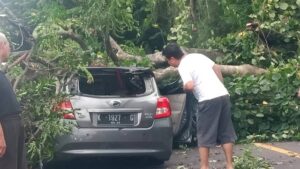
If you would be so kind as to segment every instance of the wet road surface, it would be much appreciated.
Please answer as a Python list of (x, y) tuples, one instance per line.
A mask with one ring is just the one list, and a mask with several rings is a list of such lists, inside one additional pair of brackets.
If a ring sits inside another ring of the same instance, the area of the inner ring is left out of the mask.
[[(170, 159), (163, 164), (158, 164), (154, 161), (149, 159), (143, 158), (92, 158), (78, 159), (70, 161), (65, 162), (57, 166), (47, 167), (47, 169), (199, 169), (199, 158), (198, 151), (197, 147), (183, 147), (174, 150)], [(268, 161), (274, 169), (300, 169), (300, 142), (290, 142), (286, 143), (273, 143), (261, 144), (268, 146), (244, 145), (236, 145), (234, 148), (234, 155), (237, 156), (241, 155), (246, 149), (250, 149), (253, 155), (261, 157)], [(225, 158), (222, 149), (219, 146), (210, 150), (210, 165), (211, 169), (221, 169), (225, 168)]]

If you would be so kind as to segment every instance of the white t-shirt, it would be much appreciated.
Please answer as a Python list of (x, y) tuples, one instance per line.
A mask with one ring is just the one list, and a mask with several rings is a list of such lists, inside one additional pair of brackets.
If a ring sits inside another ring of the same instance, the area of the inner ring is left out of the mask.
[(189, 81), (193, 81), (194, 85), (194, 89), (193, 92), (196, 98), (199, 102), (206, 100), (208, 100), (229, 94), (227, 90), (216, 74), (213, 69), (213, 67), (215, 63), (207, 57), (206, 56), (201, 54), (193, 53), (194, 54), (190, 54), (186, 55), (182, 58), (178, 68), (179, 73), (183, 81), (183, 84), (185, 84)]

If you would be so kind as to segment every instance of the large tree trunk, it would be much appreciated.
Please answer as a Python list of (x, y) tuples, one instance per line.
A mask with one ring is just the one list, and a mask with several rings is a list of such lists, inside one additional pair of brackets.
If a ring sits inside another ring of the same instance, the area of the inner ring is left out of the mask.
[[(167, 61), (165, 57), (164, 56), (163, 57), (161, 52), (157, 52), (152, 54), (147, 55), (147, 58), (153, 63), (153, 67), (157, 69), (153, 71), (158, 81), (165, 79), (170, 76), (178, 76), (178, 73), (176, 68), (174, 68), (168, 67)], [(256, 75), (261, 74), (266, 72), (266, 70), (261, 68), (256, 67), (252, 65), (246, 64), (242, 64), (244, 65), (221, 65), (221, 70), (224, 76), (225, 75), (242, 75), (251, 74)], [(136, 61), (142, 60), (142, 56), (137, 56), (131, 55), (123, 51), (120, 47), (115, 41), (114, 39), (110, 38), (111, 45), (112, 47), (116, 52), (116, 56), (117, 56), (119, 60), (138, 60)], [(185, 53), (201, 53), (207, 56), (211, 59), (215, 61), (218, 57), (222, 57), (223, 53), (217, 51), (213, 51), (205, 49), (186, 48), (182, 48)]]
[(224, 75), (246, 75), (248, 74), (257, 75), (265, 73), (266, 71), (265, 69), (259, 68), (248, 64), (245, 64), (241, 65), (221, 65), (221, 70)]

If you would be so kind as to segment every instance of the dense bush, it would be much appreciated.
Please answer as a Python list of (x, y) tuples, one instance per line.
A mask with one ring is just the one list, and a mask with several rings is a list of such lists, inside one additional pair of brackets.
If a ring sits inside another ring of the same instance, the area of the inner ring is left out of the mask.
[(294, 59), (289, 61), (289, 63), (275, 68), (270, 68), (268, 72), (260, 76), (249, 76), (229, 78), (226, 79), (226, 83), (231, 95), (233, 107), (233, 117), (238, 133), (240, 139), (248, 139), (257, 141), (276, 140), (283, 140), (300, 139), (299, 135), (300, 131), (299, 125), (300, 121), (299, 101), (295, 96), (300, 84), (299, 60)]
[[(218, 62), (224, 64), (252, 64), (267, 69), (268, 73), (258, 76), (249, 75), (243, 77), (237, 76), (229, 77), (226, 84), (231, 94), (233, 106), (234, 120), (240, 139), (247, 139), (259, 141), (266, 140), (282, 140), (299, 139), (300, 133), (299, 125), (300, 119), (299, 106), (299, 101), (294, 96), (300, 86), (299, 66), (300, 56), (300, 33), (298, 29), (300, 25), (299, 19), (300, 1), (293, 1), (266, 0), (264, 1), (253, 1), (249, 6), (248, 15), (238, 15), (242, 20), (247, 21), (248, 27), (245, 22), (243, 27), (241, 26), (236, 32), (232, 32), (224, 36), (215, 37), (208, 40), (203, 46), (207, 47), (220, 49), (225, 53), (225, 57), (219, 58)], [(221, 1), (229, 6), (234, 1)], [(234, 11), (233, 7), (228, 11)], [(248, 21), (244, 18), (250, 19)]]

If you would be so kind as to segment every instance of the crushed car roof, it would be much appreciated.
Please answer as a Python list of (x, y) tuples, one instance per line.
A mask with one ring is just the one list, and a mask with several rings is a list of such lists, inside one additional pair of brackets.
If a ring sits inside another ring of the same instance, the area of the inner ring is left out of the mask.
[(103, 72), (118, 71), (122, 71), (126, 72), (128, 71), (129, 73), (136, 74), (149, 74), (153, 75), (153, 73), (150, 68), (140, 67), (87, 67), (88, 70), (92, 73), (99, 73), (105, 71)]

